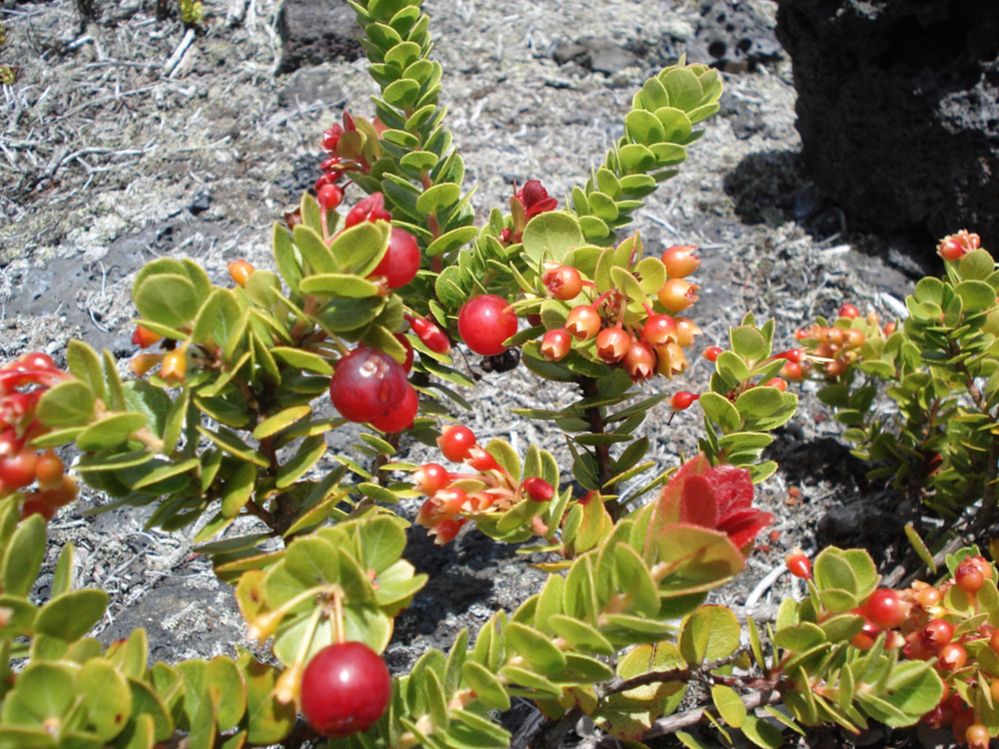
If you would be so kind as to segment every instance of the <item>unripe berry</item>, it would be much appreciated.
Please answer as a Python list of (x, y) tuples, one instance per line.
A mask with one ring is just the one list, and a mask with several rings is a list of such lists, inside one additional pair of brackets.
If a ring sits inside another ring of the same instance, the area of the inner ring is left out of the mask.
[(45, 453), (37, 457), (35, 464), (35, 475), (40, 485), (44, 488), (48, 488), (53, 487), (61, 483), (64, 475), (64, 466), (62, 460), (52, 451), (50, 450)]
[(453, 462), (461, 462), (467, 458), (470, 452), (476, 445), (476, 439), (474, 434), (468, 427), (461, 425), (453, 425), (446, 428), (437, 440), (438, 445), (445, 458)]
[(338, 185), (326, 183), (317, 189), (317, 201), (322, 208), (327, 211), (332, 210), (338, 207), (342, 201), (343, 195), (342, 189)]
[(984, 583), (985, 577), (978, 565), (973, 559), (969, 557), (961, 561), (956, 568), (954, 575), (955, 584), (965, 592), (974, 595), (980, 590)]
[(450, 481), (450, 473), (442, 465), (435, 463), (428, 463), (422, 465), (419, 470), (414, 473), (413, 477), (416, 487), (425, 494), (432, 495), (438, 491), (445, 488)]
[(306, 721), (320, 735), (328, 737), (341, 737), (365, 731), (380, 720), (391, 699), (391, 678), (383, 659), (365, 644), (358, 642), (347, 642), (328, 645), (316, 654), (305, 669), (301, 683), (301, 708)]
[(787, 382), (783, 379), (779, 377), (773, 377), (763, 384), (764, 386), (769, 387), (773, 387), (777, 389), (782, 392), (786, 391), (788, 386)]
[(163, 355), (159, 374), (162, 379), (172, 386), (180, 385), (186, 377), (187, 365), (186, 349), (180, 348), (169, 352)]
[(580, 273), (576, 268), (566, 265), (562, 265), (547, 272), (543, 278), (543, 283), (553, 297), (563, 301), (568, 301), (578, 296), (582, 289), (583, 283)]
[(571, 336), (568, 330), (564, 328), (550, 330), (546, 332), (542, 339), (539, 349), (543, 356), (550, 361), (558, 361), (566, 357), (569, 353), (571, 349)]
[(703, 358), (711, 362), (716, 362), (718, 357), (723, 351), (722, 347), (716, 345), (710, 346), (705, 349), (702, 354)]
[(251, 274), (255, 271), (254, 266), (244, 259), (229, 261), (227, 267), (231, 279), (238, 285), (244, 288)]
[(620, 361), (625, 357), (632, 345), (632, 337), (620, 327), (605, 328), (596, 337), (596, 354), (607, 363), (615, 363)]
[(527, 479), (523, 482), (522, 487), (530, 500), (537, 502), (549, 502), (553, 497), (555, 492), (551, 484), (545, 480), (539, 477), (533, 477)]
[(673, 245), (666, 250), (662, 257), (662, 261), (666, 267), (668, 278), (683, 278), (696, 271), (700, 264), (700, 260), (696, 254), (697, 247), (693, 245)]
[(640, 340), (652, 346), (662, 345), (670, 341), (677, 341), (678, 334), (676, 321), (672, 316), (652, 312), (644, 323)]
[(699, 394), (692, 393), (688, 391), (679, 391), (671, 397), (671, 407), (676, 411), (686, 410), (688, 408), (699, 398)]
[(485, 356), (494, 356), (507, 351), (504, 341), (516, 333), (518, 325), (517, 317), (506, 300), (499, 296), (487, 294), (470, 298), (462, 307), (458, 316), (458, 329), (462, 339), (473, 352)]
[(845, 345), (849, 348), (859, 348), (864, 344), (866, 337), (862, 330), (853, 328), (846, 331), (845, 336)]
[(131, 339), (132, 343), (142, 348), (146, 348), (158, 342), (163, 337), (142, 326), (136, 326)]
[(644, 342), (634, 341), (631, 345), (624, 359), (624, 367), (633, 381), (638, 382), (651, 378), (656, 372), (657, 359), (653, 348)]
[(566, 329), (576, 339), (582, 341), (588, 340), (596, 336), (600, 330), (602, 323), (600, 315), (592, 306), (582, 305), (572, 309), (566, 319)]
[(782, 368), (780, 371), (781, 376), (790, 381), (798, 382), (802, 380), (804, 376), (804, 372), (801, 364), (793, 361), (788, 361)]
[(64, 475), (61, 480), (58, 486), (48, 489), (44, 489), (38, 493), (38, 498), (53, 508), (59, 508), (68, 504), (77, 498), (79, 491), (76, 482), (72, 477)]
[(802, 551), (796, 551), (789, 554), (785, 560), (787, 568), (792, 575), (801, 579), (808, 580), (812, 578), (812, 569), (810, 560)]
[(988, 728), (984, 724), (976, 723), (967, 727), (964, 736), (969, 749), (988, 749), (990, 740), (990, 736)]
[(371, 276), (385, 278), (386, 285), (391, 289), (401, 288), (411, 282), (419, 270), (421, 263), (421, 253), (415, 237), (407, 231), (397, 227), (392, 227), (388, 247), (385, 254), (372, 272)]
[(684, 317), (677, 317), (676, 321), (677, 337), (676, 341), (681, 347), (685, 348), (693, 344), (694, 336), (701, 333), (700, 329), (691, 319)]
[(162, 361), (164, 355), (149, 353), (138, 353), (129, 362), (130, 369), (137, 377), (141, 377)]
[(682, 278), (672, 278), (667, 280), (657, 295), (659, 301), (668, 312), (676, 314), (688, 308), (698, 300), (698, 294), (699, 286), (691, 283)]

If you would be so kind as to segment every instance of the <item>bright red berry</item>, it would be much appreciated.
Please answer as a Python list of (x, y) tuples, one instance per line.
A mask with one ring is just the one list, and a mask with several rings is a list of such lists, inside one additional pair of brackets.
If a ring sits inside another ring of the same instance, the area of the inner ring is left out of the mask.
[(566, 265), (562, 265), (544, 274), (543, 283), (554, 298), (564, 301), (574, 299), (582, 291), (583, 283), (580, 273), (576, 268)]
[(458, 316), (458, 328), (461, 338), (472, 351), (483, 356), (493, 356), (507, 351), (504, 341), (516, 333), (518, 325), (517, 317), (506, 300), (496, 295), (485, 294), (471, 298), (462, 306)]
[(555, 492), (553, 486), (545, 480), (539, 477), (533, 477), (527, 479), (523, 482), (522, 487), (527, 495), (532, 501), (539, 502), (545, 502), (550, 501), (553, 497)]
[(789, 361), (784, 365), (780, 371), (781, 376), (787, 380), (799, 382), (804, 378), (804, 369), (800, 363)]
[(450, 473), (442, 465), (435, 463), (428, 463), (423, 465), (413, 475), (414, 482), (418, 489), (425, 494), (431, 495), (445, 488), (450, 483)]
[(309, 725), (319, 734), (329, 737), (341, 737), (365, 731), (378, 722), (388, 706), (391, 695), (391, 678), (383, 659), (365, 644), (358, 642), (347, 642), (326, 646), (313, 657), (304, 671), (301, 687), (301, 710)]
[(842, 304), (838, 311), (838, 316), (847, 318), (854, 319), (860, 316), (860, 311), (858, 307), (851, 303), (847, 302), (847, 303)]
[(591, 305), (582, 305), (572, 309), (567, 317), (565, 327), (572, 336), (578, 340), (583, 341), (589, 340), (597, 335), (602, 325), (602, 320), (598, 312)]
[(679, 391), (673, 395), (670, 402), (673, 409), (677, 411), (687, 410), (699, 397), (699, 395), (688, 391)]
[(32, 515), (38, 514), (43, 516), (46, 520), (50, 520), (54, 517), (56, 509), (48, 504), (39, 497), (31, 497), (25, 501), (21, 511), (22, 519), (26, 519)]
[(655, 313), (651, 313), (647, 318), (643, 326), (641, 334), (641, 340), (653, 346), (662, 345), (671, 340), (677, 342), (678, 334), (676, 320), (670, 315)]
[(602, 330), (596, 337), (596, 354), (607, 363), (615, 363), (621, 361), (627, 354), (632, 344), (632, 337), (620, 327), (613, 327)]
[(658, 300), (669, 313), (676, 314), (689, 307), (697, 301), (699, 286), (691, 283), (682, 278), (669, 278), (658, 293)]
[(433, 322), (425, 318), (419, 317), (410, 317), (409, 320), (412, 331), (420, 340), (425, 345), (431, 350), (437, 353), (444, 354), (449, 354), (451, 347), (451, 343), (449, 339), (442, 329)]
[(936, 648), (940, 648), (950, 642), (953, 637), (954, 631), (954, 625), (947, 621), (942, 619), (935, 619), (928, 622), (922, 633), (923, 640), (929, 645)]
[(400, 404), (411, 388), (402, 365), (381, 351), (361, 345), (337, 363), (330, 385), (330, 395), (334, 406), (345, 419), (357, 422), (368, 422), (387, 415)]
[(390, 434), (402, 431), (411, 427), (418, 411), (419, 401), (416, 390), (410, 385), (395, 408), (383, 415), (372, 418), (370, 422), (373, 426), (385, 433)]
[(321, 186), (317, 192), (317, 201), (322, 208), (327, 211), (332, 210), (338, 207), (342, 201), (343, 197), (343, 191), (338, 185), (328, 183)]
[(673, 245), (666, 250), (662, 257), (662, 261), (666, 267), (668, 278), (683, 278), (696, 271), (700, 264), (700, 260), (696, 254), (697, 247), (693, 245)]
[(950, 642), (942, 647), (938, 655), (938, 663), (945, 671), (956, 671), (964, 667), (967, 661), (968, 654), (964, 646), (959, 643)]
[(792, 575), (801, 579), (808, 580), (812, 578), (812, 569), (810, 560), (802, 551), (796, 551), (787, 556), (785, 560), (786, 566)]
[(799, 348), (791, 349), (776, 354), (771, 358), (778, 359), (783, 359), (789, 362), (798, 363), (800, 364), (804, 359), (805, 354), (803, 349)]
[(984, 583), (985, 579), (981, 569), (977, 563), (971, 556), (961, 561), (956, 568), (954, 575), (955, 584), (965, 592), (974, 595), (980, 590)]
[(900, 625), (907, 618), (909, 605), (904, 602), (896, 591), (890, 589), (882, 588), (873, 592), (864, 605), (863, 612), (874, 624), (885, 629), (891, 629)]
[(391, 233), (387, 251), (370, 275), (385, 278), (387, 286), (392, 289), (403, 287), (413, 280), (420, 268), (421, 260), (420, 249), (414, 236), (401, 228), (393, 227)]
[(485, 450), (477, 446), (475, 446), (470, 449), (465, 461), (470, 467), (478, 471), (487, 471), (499, 469), (499, 465), (495, 458)]
[(25, 487), (34, 482), (36, 473), (36, 461), (37, 457), (35, 451), (29, 448), (24, 448), (20, 452), (5, 458), (0, 458), (0, 483), (8, 490), (17, 490)]
[(404, 348), (405, 352), (405, 357), (402, 363), (403, 369), (407, 374), (411, 372), (414, 361), (414, 350), (407, 337), (401, 333), (394, 334), (394, 336)]
[(762, 384), (767, 387), (773, 387), (783, 392), (787, 390), (788, 384), (785, 380), (779, 377), (774, 377)]
[(715, 345), (706, 348), (701, 356), (711, 362), (716, 362), (718, 357), (723, 351), (722, 347)]
[(453, 462), (462, 462), (468, 457), (470, 452), (477, 444), (475, 435), (468, 427), (461, 425), (454, 425), (446, 428), (436, 442), (445, 458)]
[(376, 192), (359, 202), (347, 213), (344, 224), (346, 229), (366, 221), (391, 220), (391, 214), (384, 208), (384, 197), (381, 192)]
[(569, 353), (571, 349), (572, 338), (568, 330), (564, 328), (560, 328), (547, 331), (542, 339), (539, 349), (543, 356), (550, 361), (558, 361), (565, 358)]

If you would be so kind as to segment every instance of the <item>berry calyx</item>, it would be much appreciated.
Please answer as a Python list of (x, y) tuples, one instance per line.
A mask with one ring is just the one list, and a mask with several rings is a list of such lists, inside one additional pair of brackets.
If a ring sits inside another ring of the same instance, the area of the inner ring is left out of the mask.
[(343, 192), (341, 188), (334, 184), (326, 183), (319, 187), (317, 191), (317, 201), (322, 208), (327, 211), (336, 209), (342, 201), (343, 197)]
[(907, 618), (909, 605), (905, 603), (896, 591), (884, 587), (873, 592), (864, 605), (863, 612), (871, 622), (884, 629), (891, 629), (900, 625)]
[(504, 353), (507, 349), (503, 342), (516, 333), (518, 324), (517, 317), (506, 300), (496, 295), (486, 294), (471, 298), (462, 306), (458, 316), (458, 328), (461, 338), (472, 351), (483, 356), (493, 356)]
[(445, 429), (437, 441), (439, 447), (445, 458), (453, 462), (462, 462), (468, 457), (471, 451), (477, 445), (475, 435), (468, 427), (461, 425), (452, 425)]
[(706, 348), (702, 354), (703, 358), (711, 362), (716, 362), (719, 356), (723, 351), (722, 347), (715, 345)]
[(568, 301), (578, 296), (582, 289), (583, 283), (580, 273), (576, 268), (566, 265), (562, 265), (547, 272), (543, 278), (543, 283), (554, 298), (564, 301)]
[(530, 500), (537, 502), (548, 502), (553, 498), (555, 491), (552, 485), (541, 477), (533, 477), (525, 480), (522, 485), (524, 491)]
[(442, 329), (435, 323), (425, 318), (419, 317), (409, 317), (408, 319), (412, 330), (419, 340), (432, 351), (442, 354), (449, 354), (451, 347), (451, 343), (449, 339)]
[(329, 645), (319, 651), (311, 660), (302, 675), (301, 690), (301, 706), (303, 715), (313, 730), (326, 737), (342, 737), (367, 730), (380, 720), (388, 705), (391, 695), (391, 678), (383, 659), (365, 644), (358, 642), (348, 642)]
[(925, 643), (930, 646), (936, 648), (940, 648), (950, 642), (954, 634), (954, 625), (947, 621), (942, 619), (935, 619), (928, 622), (922, 633), (922, 637)]
[(235, 283), (244, 288), (250, 276), (255, 270), (254, 266), (244, 259), (238, 259), (228, 262), (227, 267), (228, 271), (231, 278)]
[(334, 406), (345, 419), (357, 422), (367, 422), (386, 416), (400, 404), (411, 388), (402, 365), (381, 351), (361, 345), (337, 363), (330, 385), (330, 395)]
[(386, 285), (391, 289), (399, 288), (411, 282), (419, 270), (421, 262), (421, 254), (415, 237), (403, 229), (394, 226), (391, 231), (388, 247), (385, 254), (372, 272), (372, 276), (385, 278)]
[(662, 261), (666, 267), (668, 278), (683, 278), (696, 271), (700, 264), (700, 260), (696, 253), (697, 246), (693, 245), (672, 245), (662, 254)]
[(613, 327), (602, 330), (596, 337), (596, 354), (607, 363), (615, 363), (620, 361), (625, 357), (632, 345), (632, 337), (620, 327)]
[(802, 551), (796, 551), (788, 555), (784, 562), (792, 575), (801, 579), (808, 580), (812, 578), (812, 567), (809, 559)]
[(591, 305), (582, 305), (572, 309), (567, 317), (565, 328), (576, 340), (585, 341), (591, 339), (597, 335), (602, 325), (602, 321), (598, 312)]
[(695, 401), (699, 399), (699, 395), (688, 391), (679, 391), (671, 397), (670, 403), (672, 408), (676, 411), (680, 411), (685, 410), (691, 406)]
[(419, 406), (419, 400), (416, 390), (409, 384), (403, 396), (396, 406), (386, 414), (372, 418), (370, 422), (373, 426), (385, 433), (390, 434), (402, 431), (411, 427), (417, 414)]
[(131, 339), (132, 343), (142, 348), (147, 348), (153, 345), (162, 339), (161, 336), (142, 326), (136, 326)]
[(428, 463), (422, 465), (413, 475), (414, 482), (417, 488), (424, 494), (431, 495), (445, 488), (449, 483), (451, 479), (450, 474), (445, 467), (436, 463)]
[(676, 314), (688, 308), (698, 300), (698, 294), (699, 286), (691, 283), (682, 278), (669, 278), (657, 294), (659, 301), (668, 312)]
[(539, 349), (542, 355), (549, 361), (559, 361), (567, 356), (570, 352), (572, 339), (568, 330), (564, 328), (551, 330), (546, 332), (542, 339)]

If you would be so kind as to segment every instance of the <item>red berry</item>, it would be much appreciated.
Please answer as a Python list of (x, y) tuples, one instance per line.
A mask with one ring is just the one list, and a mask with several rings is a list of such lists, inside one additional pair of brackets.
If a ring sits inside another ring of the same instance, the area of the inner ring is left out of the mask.
[(46, 488), (54, 486), (62, 482), (64, 474), (64, 465), (60, 458), (51, 450), (37, 457), (35, 464), (35, 475), (40, 485)]
[(702, 355), (705, 359), (711, 362), (716, 362), (718, 357), (723, 351), (722, 347), (716, 345), (710, 346), (705, 349)]
[(469, 466), (478, 471), (487, 471), (500, 469), (495, 458), (490, 453), (477, 446), (475, 446), (470, 449), (468, 454), (465, 459)]
[(600, 314), (591, 306), (583, 305), (572, 309), (567, 317), (565, 327), (572, 336), (578, 340), (583, 341), (589, 340), (598, 334), (602, 325)]
[(946, 238), (939, 243), (937, 250), (939, 255), (946, 261), (954, 261), (960, 259), (966, 252), (962, 244), (956, 237), (952, 235)]
[(366, 221), (391, 220), (391, 215), (384, 207), (384, 197), (381, 192), (376, 192), (356, 204), (347, 214), (344, 223), (345, 229)]
[(773, 355), (773, 359), (783, 359), (789, 362), (800, 363), (804, 360), (804, 350), (800, 348), (794, 348)]
[(632, 337), (620, 327), (613, 327), (602, 330), (596, 337), (596, 354), (607, 363), (615, 363), (620, 361), (625, 357), (632, 345)]
[(131, 340), (133, 344), (142, 348), (146, 348), (161, 340), (161, 336), (141, 326), (137, 326), (133, 332)]
[(18, 453), (6, 458), (0, 458), (0, 483), (8, 490), (17, 490), (25, 487), (33, 483), (35, 479), (36, 463), (36, 452), (29, 448), (25, 448)]
[(425, 318), (416, 317), (409, 318), (411, 328), (414, 333), (420, 340), (425, 345), (431, 350), (437, 353), (446, 354), (450, 352), (451, 346), (450, 340), (441, 328), (433, 322)]
[(343, 195), (342, 189), (336, 185), (327, 183), (323, 185), (318, 189), (317, 196), (317, 201), (322, 208), (327, 211), (332, 210), (338, 207), (342, 201)]
[(662, 257), (662, 261), (666, 267), (668, 278), (683, 278), (696, 271), (700, 264), (700, 260), (696, 254), (697, 247), (693, 245), (673, 245), (666, 250)]
[(476, 439), (474, 434), (468, 427), (461, 425), (454, 425), (445, 429), (437, 441), (439, 447), (445, 458), (453, 462), (461, 462), (467, 458), (470, 452), (476, 445)]
[(442, 465), (435, 463), (428, 463), (421, 466), (419, 470), (414, 473), (414, 483), (420, 491), (427, 495), (431, 495), (445, 488), (450, 481), (450, 473)]
[(673, 409), (677, 411), (685, 410), (691, 406), (699, 397), (699, 395), (688, 391), (679, 391), (673, 395), (670, 402)]
[(954, 575), (955, 584), (965, 592), (974, 595), (980, 590), (984, 583), (985, 577), (976, 561), (970, 557), (961, 561), (956, 568)]
[(657, 357), (652, 347), (645, 343), (636, 341), (632, 343), (623, 361), (625, 369), (634, 382), (638, 382), (651, 378), (656, 371)]
[(669, 313), (676, 314), (689, 307), (697, 301), (699, 286), (691, 283), (682, 278), (671, 278), (665, 282), (664, 286), (658, 292), (658, 300)]
[(380, 720), (388, 705), (391, 695), (391, 678), (383, 659), (365, 644), (358, 642), (347, 642), (326, 646), (313, 657), (304, 671), (301, 687), (301, 707), (305, 719), (316, 732), (326, 737), (342, 737), (367, 730)]
[(788, 385), (786, 381), (779, 377), (773, 377), (763, 384), (764, 386), (769, 387), (773, 387), (783, 392), (787, 390)]
[(74, 479), (68, 476), (63, 476), (59, 485), (53, 488), (45, 489), (37, 493), (38, 499), (55, 509), (59, 508), (66, 505), (75, 500), (79, 493), (77, 485)]
[(802, 552), (798, 551), (792, 553), (786, 558), (785, 562), (788, 569), (792, 575), (801, 579), (808, 580), (812, 578), (812, 571), (810, 559)]
[(464, 304), (459, 312), (458, 321), (458, 328), (461, 338), (472, 351), (483, 356), (493, 356), (507, 351), (504, 341), (516, 333), (518, 324), (517, 317), (506, 300), (499, 296), (487, 294), (473, 297)]
[(50, 520), (54, 517), (56, 509), (48, 504), (39, 497), (32, 497), (24, 502), (21, 513), (22, 519), (25, 519), (32, 515), (37, 514), (42, 515), (46, 520)]
[(407, 337), (403, 334), (397, 333), (395, 337), (403, 347), (405, 351), (405, 357), (402, 363), (403, 369), (407, 374), (411, 372), (414, 360), (414, 350)]
[(942, 647), (938, 655), (938, 663), (945, 671), (956, 671), (960, 669), (965, 665), (968, 656), (967, 651), (964, 646), (958, 643), (951, 642)]
[(369, 422), (377, 418), (386, 416), (401, 403), (411, 388), (402, 365), (381, 351), (361, 345), (337, 363), (330, 385), (330, 395), (334, 406), (345, 419), (357, 422)]
[(896, 591), (890, 589), (882, 588), (873, 592), (864, 605), (863, 612), (871, 622), (884, 629), (891, 629), (900, 625), (907, 618), (909, 605), (904, 602)]
[(780, 371), (781, 376), (790, 381), (798, 382), (802, 380), (804, 376), (804, 371), (802, 366), (800, 363), (788, 361)]
[(551, 500), (555, 494), (554, 489), (550, 483), (539, 477), (534, 477), (526, 479), (521, 486), (531, 501), (540, 502), (546, 502)]
[(942, 619), (935, 619), (928, 622), (922, 633), (922, 637), (926, 644), (935, 648), (939, 648), (950, 642), (953, 637), (954, 631), (954, 625), (947, 621)]
[(583, 283), (579, 272), (574, 266), (562, 265), (544, 274), (543, 283), (554, 298), (564, 301), (574, 299), (582, 291)]
[(398, 404), (386, 414), (372, 418), (369, 422), (376, 428), (388, 434), (399, 432), (411, 427), (418, 411), (419, 403), (417, 391), (410, 385)]
[(847, 318), (854, 319), (860, 316), (860, 309), (855, 305), (849, 302), (842, 304), (838, 311), (838, 316)]
[(407, 231), (393, 226), (387, 251), (370, 275), (384, 277), (389, 288), (394, 289), (404, 286), (413, 280), (420, 268), (421, 260), (421, 254), (415, 237)]
[(678, 337), (676, 320), (668, 314), (651, 313), (642, 327), (641, 340), (653, 346), (662, 345), (671, 340), (677, 343)]
[(242, 259), (238, 259), (229, 262), (227, 266), (228, 271), (231, 278), (237, 285), (244, 287), (252, 274), (255, 270), (254, 266), (247, 261)]
[(569, 353), (571, 349), (571, 336), (568, 330), (564, 328), (561, 328), (547, 331), (543, 337), (539, 349), (543, 356), (550, 361), (558, 361), (566, 357)]

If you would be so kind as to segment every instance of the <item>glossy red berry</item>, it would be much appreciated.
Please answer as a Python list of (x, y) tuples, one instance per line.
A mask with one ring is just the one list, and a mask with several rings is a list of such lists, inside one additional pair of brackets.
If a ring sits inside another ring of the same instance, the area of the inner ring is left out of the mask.
[(808, 580), (812, 578), (812, 569), (810, 560), (803, 552), (797, 551), (791, 554), (786, 558), (785, 562), (788, 569), (792, 575), (801, 579)]
[(384, 277), (388, 287), (392, 289), (399, 288), (411, 282), (420, 269), (421, 259), (420, 249), (414, 236), (401, 228), (393, 227), (391, 233), (387, 251), (370, 275), (377, 277)]
[(574, 299), (582, 291), (583, 283), (580, 273), (576, 268), (566, 265), (562, 265), (547, 272), (543, 278), (543, 283), (554, 298), (564, 301)]
[(545, 480), (539, 477), (534, 477), (526, 479), (521, 486), (530, 500), (537, 502), (545, 502), (550, 501), (553, 497), (555, 492), (553, 486)]
[(377, 418), (386, 416), (400, 404), (411, 388), (402, 365), (381, 351), (361, 345), (337, 363), (330, 385), (330, 395), (334, 406), (345, 419), (357, 422), (369, 422)]
[(504, 341), (516, 333), (518, 325), (517, 317), (506, 300), (496, 295), (485, 294), (471, 298), (462, 306), (458, 316), (458, 328), (461, 338), (472, 351), (483, 356), (493, 356), (507, 351)]
[(985, 578), (980, 567), (974, 559), (970, 557), (961, 561), (956, 568), (954, 575), (955, 584), (965, 592), (974, 595), (979, 591), (984, 584)]
[(436, 442), (445, 458), (453, 462), (461, 462), (469, 456), (470, 452), (477, 444), (475, 435), (468, 427), (461, 425), (454, 425), (446, 428)]
[(787, 380), (795, 382), (800, 382), (804, 376), (804, 369), (800, 363), (788, 361), (780, 371), (781, 376)]
[(671, 341), (677, 342), (678, 333), (675, 319), (671, 315), (652, 313), (647, 318), (643, 326), (641, 334), (641, 340), (653, 346), (661, 345)]
[(723, 351), (722, 347), (716, 345), (710, 346), (705, 349), (702, 354), (703, 358), (711, 362), (716, 362), (719, 356)]
[(411, 427), (418, 412), (419, 401), (416, 389), (409, 385), (402, 398), (396, 406), (386, 414), (372, 418), (370, 422), (373, 426), (385, 433), (390, 434), (402, 431)]
[(442, 329), (435, 323), (425, 318), (417, 317), (411, 317), (409, 320), (412, 331), (422, 343), (428, 347), (431, 351), (442, 354), (449, 354), (451, 347), (451, 343), (449, 339)]
[(31, 484), (35, 481), (36, 463), (37, 457), (35, 451), (29, 448), (24, 448), (19, 452), (6, 458), (0, 457), (0, 483), (8, 490), (18, 490)]
[(687, 410), (699, 397), (699, 395), (688, 391), (679, 391), (672, 396), (670, 402), (673, 409), (677, 411)]
[(847, 318), (854, 319), (860, 316), (860, 311), (858, 307), (851, 303), (848, 302), (841, 305), (838, 311), (838, 316)]
[(322, 208), (327, 211), (332, 210), (338, 207), (342, 201), (343, 197), (343, 192), (341, 188), (334, 184), (327, 183), (318, 188), (317, 195), (317, 201)]
[(473, 446), (469, 451), (465, 461), (471, 468), (481, 472), (499, 469), (499, 465), (495, 458), (487, 451), (477, 446)]
[(627, 354), (632, 344), (632, 337), (620, 327), (613, 327), (602, 330), (596, 337), (596, 354), (607, 363), (615, 363), (621, 361)]
[(450, 482), (450, 474), (445, 467), (436, 463), (428, 463), (423, 465), (413, 475), (414, 483), (419, 490), (425, 494), (431, 495), (445, 488)]
[(938, 253), (944, 260), (953, 261), (960, 259), (966, 252), (964, 247), (960, 241), (954, 236), (949, 236), (940, 242), (938, 246)]
[(599, 313), (590, 305), (582, 305), (572, 309), (567, 317), (565, 327), (572, 336), (578, 340), (583, 341), (591, 339), (597, 335), (602, 325), (602, 320)]
[(954, 625), (947, 621), (942, 619), (935, 619), (928, 622), (922, 633), (922, 638), (926, 644), (935, 648), (939, 648), (947, 644), (952, 640), (954, 633)]
[(963, 668), (967, 661), (968, 654), (966, 648), (959, 643), (952, 642), (943, 646), (940, 650), (938, 656), (938, 663), (940, 667), (946, 671), (955, 671)]
[(662, 261), (666, 267), (668, 278), (683, 278), (696, 271), (700, 264), (700, 260), (696, 254), (697, 247), (693, 245), (673, 245), (666, 250), (662, 257)]
[(348, 642), (329, 645), (318, 652), (309, 663), (302, 676), (301, 693), (302, 712), (309, 725), (319, 734), (329, 737), (342, 737), (367, 730), (380, 720), (388, 705), (391, 695), (391, 678), (383, 659), (365, 644), (358, 642)]
[(863, 612), (871, 622), (884, 629), (891, 629), (900, 625), (907, 618), (909, 605), (904, 602), (896, 591), (890, 589), (882, 588), (873, 592), (864, 605)]
[(346, 229), (366, 221), (391, 220), (391, 214), (384, 208), (384, 197), (381, 192), (376, 192), (356, 204), (346, 215), (344, 225)]
[(564, 328), (560, 328), (547, 331), (542, 339), (539, 349), (542, 355), (549, 361), (558, 361), (565, 358), (569, 353), (571, 349), (572, 338), (568, 330)]
[(411, 372), (414, 361), (414, 351), (412, 346), (405, 334), (397, 333), (394, 337), (396, 338), (405, 350), (405, 357), (402, 363), (403, 369), (407, 374)]

